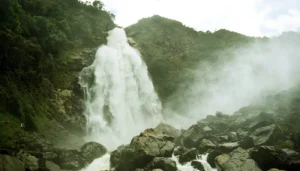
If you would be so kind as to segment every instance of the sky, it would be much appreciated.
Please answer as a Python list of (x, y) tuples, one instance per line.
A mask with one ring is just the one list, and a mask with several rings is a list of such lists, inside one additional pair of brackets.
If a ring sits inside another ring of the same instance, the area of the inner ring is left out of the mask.
[(244, 34), (250, 36), (275, 36), (279, 35), (284, 31), (295, 31), (300, 32), (300, 0), (183, 0), (104, 0), (100, 0), (105, 4), (105, 9), (116, 15), (115, 23), (123, 27), (126, 27), (137, 22), (138, 20), (155, 15), (155, 14), (182, 22), (186, 26), (191, 27), (198, 31), (205, 31), (209, 30), (213, 32), (220, 29), (226, 29)]

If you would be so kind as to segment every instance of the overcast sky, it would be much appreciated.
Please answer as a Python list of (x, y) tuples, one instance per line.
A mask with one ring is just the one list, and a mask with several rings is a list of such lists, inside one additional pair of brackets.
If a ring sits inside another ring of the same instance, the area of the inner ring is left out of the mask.
[(184, 24), (195, 29), (204, 31), (208, 30), (213, 31), (223, 28), (233, 31), (252, 36), (274, 36), (279, 34), (284, 31), (300, 31), (300, 0), (102, 0), (106, 9), (115, 14), (116, 18), (115, 22), (119, 25), (125, 27), (135, 23), (140, 19), (151, 16), (155, 14), (180, 21)]

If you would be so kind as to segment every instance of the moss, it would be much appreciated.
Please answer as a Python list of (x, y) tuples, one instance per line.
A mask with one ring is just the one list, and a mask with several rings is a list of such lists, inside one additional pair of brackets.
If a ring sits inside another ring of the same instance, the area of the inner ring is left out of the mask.
[[(13, 147), (15, 142), (15, 135), (19, 132), (21, 131), (21, 121), (17, 118), (10, 114), (6, 113), (0, 113), (0, 148), (2, 148)], [(6, 124), (5, 123), (6, 119), (10, 123)]]

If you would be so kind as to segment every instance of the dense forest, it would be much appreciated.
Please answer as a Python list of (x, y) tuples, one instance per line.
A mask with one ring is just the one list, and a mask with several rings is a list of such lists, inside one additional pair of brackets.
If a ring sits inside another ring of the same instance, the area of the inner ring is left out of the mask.
[[(75, 78), (69, 63), (72, 62), (72, 55), (87, 47), (91, 48), (95, 48), (106, 42), (107, 32), (116, 26), (113, 21), (114, 15), (102, 9), (102, 5), (98, 0), (93, 4), (87, 4), (74, 0), (51, 0), (47, 1), (37, 0), (4, 0), (0, 2), (0, 50), (0, 81), (0, 121), (10, 120), (12, 125), (18, 129), (21, 122), (25, 123), (27, 131), (36, 131), (50, 118), (55, 118), (56, 112), (51, 109), (50, 100), (54, 98), (55, 91), (59, 89), (70, 89), (71, 85)], [(8, 134), (13, 135), (14, 131), (11, 129), (6, 129), (1, 124), (1, 134), (5, 134), (1, 140), (5, 141)]]
[[(197, 31), (188, 27), (177, 21), (156, 15), (151, 17), (142, 19), (137, 23), (126, 28), (126, 31), (129, 37), (132, 37), (141, 53), (147, 65), (157, 91), (163, 103), (167, 102), (169, 98), (173, 98), (172, 96), (184, 82), (191, 82), (196, 76), (192, 73), (197, 69), (202, 68), (198, 66), (209, 64), (217, 68), (218, 65), (226, 63), (232, 59), (236, 54), (238, 50), (245, 50), (244, 55), (251, 52), (253, 45), (258, 46), (261, 54), (270, 50), (267, 44), (278, 43), (284, 43), (280, 48), (288, 50), (290, 47), (294, 47), (300, 44), (300, 34), (296, 32), (285, 32), (276, 37), (250, 37), (234, 32), (223, 29), (218, 30), (214, 32), (206, 31), (207, 32)], [(297, 55), (296, 51), (293, 55)]]

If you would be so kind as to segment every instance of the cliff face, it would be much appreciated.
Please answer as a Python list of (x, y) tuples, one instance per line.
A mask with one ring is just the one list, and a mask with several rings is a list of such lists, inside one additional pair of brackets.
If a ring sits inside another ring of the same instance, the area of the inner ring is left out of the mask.
[[(67, 1), (54, 0), (46, 1), (4, 0), (0, 5), (1, 18), (0, 35), (0, 81), (0, 102), (1, 138), (0, 147), (12, 146), (16, 138), (16, 133), (24, 130), (27, 132), (35, 132), (46, 137), (55, 144), (59, 140), (66, 141), (70, 134), (83, 135), (85, 124), (85, 119), (83, 115), (83, 96), (80, 87), (77, 82), (78, 78), (78, 74), (82, 68), (91, 64), (94, 58), (95, 51), (98, 46), (106, 42), (107, 32), (116, 26), (113, 22), (113, 15), (102, 9), (101, 4), (95, 4), (95, 6), (84, 4), (76, 0), (65, 0)], [(25, 127), (21, 128), (21, 122)]]

